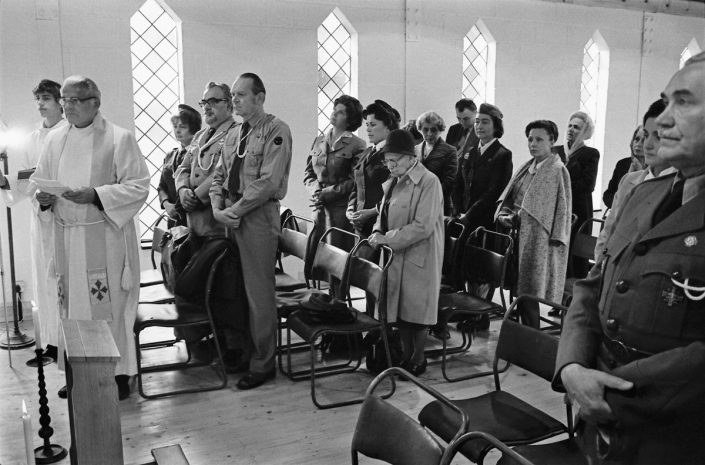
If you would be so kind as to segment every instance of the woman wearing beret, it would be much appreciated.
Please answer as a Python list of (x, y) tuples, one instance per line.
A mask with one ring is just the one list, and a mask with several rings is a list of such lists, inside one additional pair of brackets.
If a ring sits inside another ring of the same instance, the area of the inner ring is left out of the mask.
[(159, 184), (157, 190), (161, 206), (166, 212), (169, 218), (167, 224), (169, 228), (176, 226), (186, 226), (186, 213), (180, 203), (176, 189), (174, 176), (183, 159), (188, 147), (191, 143), (195, 134), (201, 129), (202, 119), (200, 113), (188, 105), (180, 104), (178, 107), (179, 113), (172, 116), (171, 121), (174, 131), (174, 137), (180, 145), (167, 154), (163, 164)]
[(490, 229), (494, 226), (494, 214), (497, 200), (512, 176), (512, 152), (502, 145), (499, 140), (504, 135), (503, 120), (503, 115), (499, 108), (490, 104), (482, 103), (480, 107), (475, 122), (475, 131), (479, 139), (479, 144), (471, 148), (469, 152), (460, 155), (459, 166), (453, 200), (455, 211), (462, 223), (472, 231), (480, 226)]
[(354, 168), (354, 183), (350, 195), (346, 214), (356, 233), (365, 238), (370, 235), (378, 214), (377, 206), (381, 202), (383, 195), (382, 184), (389, 178), (389, 171), (384, 163), (383, 149), (386, 142), (386, 138), (391, 131), (399, 128), (400, 116), (398, 112), (383, 100), (375, 100), (372, 104), (368, 105), (363, 112), (368, 140), (371, 145), (362, 154), (359, 162)]
[[(563, 293), (570, 235), (571, 215), (571, 184), (568, 171), (557, 154), (552, 153), (552, 147), (558, 135), (557, 126), (552, 121), (538, 120), (528, 124), (525, 130), (532, 159), (521, 166), (499, 198), (500, 204), (495, 213), (495, 218), (499, 225), (508, 229), (518, 227), (518, 256), (514, 257), (517, 273), (514, 295), (530, 294), (559, 303)], [(521, 309), (524, 323), (538, 328), (539, 322), (538, 306), (530, 309)]]
[[(580, 226), (587, 220), (593, 217), (593, 207), (592, 194), (595, 187), (600, 154), (597, 149), (586, 146), (584, 142), (592, 137), (594, 130), (594, 123), (588, 114), (578, 110), (569, 117), (565, 140), (565, 146), (556, 146), (555, 151), (560, 155), (562, 154), (570, 176), (572, 193), (572, 211), (577, 217), (571, 235), (571, 244)], [(582, 278), (586, 276), (589, 268), (587, 259), (575, 258), (569, 264), (568, 277)]]
[[(335, 227), (352, 232), (352, 226), (346, 216), (349, 197), (354, 184), (353, 168), (358, 164), (360, 157), (366, 146), (365, 142), (353, 134), (362, 124), (362, 106), (358, 100), (348, 95), (342, 95), (334, 101), (333, 112), (330, 117), (331, 129), (314, 140), (305, 170), (304, 183), (309, 190), (314, 211), (315, 230), (313, 240), (319, 239), (328, 228)], [(330, 243), (349, 251), (353, 246), (352, 238), (333, 234)]]
[(417, 156), (424, 166), (438, 177), (441, 182), (444, 198), (444, 214), (449, 216), (452, 214), (451, 197), (456, 178), (458, 165), (456, 149), (444, 141), (440, 136), (445, 129), (445, 123), (442, 117), (435, 112), (429, 111), (421, 114), (416, 121), (416, 127), (423, 137), (423, 141), (415, 147)]
[(437, 177), (422, 165), (416, 155), (412, 136), (405, 130), (394, 130), (387, 137), (384, 152), (385, 162), (390, 171), (391, 177), (384, 185), (384, 197), (374, 231), (368, 240), (374, 246), (388, 245), (394, 252), (394, 258), (389, 268), (387, 282), (387, 315), (390, 322), (396, 322), (399, 329), (402, 346), (402, 367), (417, 376), (424, 372), (427, 364), (424, 354), (425, 344), (429, 326), (436, 323), (443, 254), (444, 228), (442, 187)]

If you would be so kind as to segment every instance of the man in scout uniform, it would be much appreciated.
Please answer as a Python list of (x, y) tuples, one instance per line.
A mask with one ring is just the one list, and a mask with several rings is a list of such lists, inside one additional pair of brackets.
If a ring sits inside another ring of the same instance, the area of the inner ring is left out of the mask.
[(232, 116), (233, 109), (229, 85), (221, 83), (209, 82), (206, 86), (202, 99), (199, 104), (203, 110), (203, 118), (208, 126), (195, 134), (191, 144), (187, 148), (182, 162), (175, 174), (175, 184), (181, 202), (187, 214), (187, 222), (190, 233), (190, 240), (197, 249), (206, 237), (225, 236), (225, 229), (223, 225), (215, 221), (210, 204), (209, 192), (215, 170), (222, 153), (227, 135), (237, 126)]
[(617, 218), (615, 229), (605, 246), (604, 256), (585, 279), (576, 283), (573, 301), (565, 319), (557, 360), (554, 387), (566, 391), (579, 408), (577, 428), (581, 445), (593, 463), (642, 464), (705, 464), (705, 299), (705, 99), (705, 52), (692, 57), (671, 79), (662, 94), (667, 107), (657, 119), (661, 144), (658, 155), (679, 171), (675, 174), (646, 181), (634, 189)]
[(216, 169), (210, 193), (214, 219), (228, 227), (228, 231), (237, 243), (240, 253), (249, 308), (251, 341), (249, 371), (237, 383), (238, 389), (250, 389), (259, 386), (275, 376), (275, 350), (277, 323), (275, 292), (275, 258), (280, 230), (279, 202), (286, 194), (291, 161), (292, 138), (288, 125), (274, 116), (265, 112), (263, 107), (266, 95), (264, 84), (257, 74), (244, 73), (233, 84), (232, 100), (236, 114), (242, 117), (244, 123), (227, 136), (224, 153)]

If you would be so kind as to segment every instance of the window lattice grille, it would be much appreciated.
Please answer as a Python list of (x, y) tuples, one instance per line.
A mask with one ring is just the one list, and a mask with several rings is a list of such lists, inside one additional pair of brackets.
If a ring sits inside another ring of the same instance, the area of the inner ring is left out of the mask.
[(317, 123), (319, 134), (325, 133), (330, 126), (329, 118), (332, 112), (334, 100), (341, 95), (351, 93), (352, 58), (351, 53), (352, 38), (350, 32), (343, 24), (336, 14), (332, 11), (317, 29), (318, 71), (318, 86)]
[(597, 43), (591, 38), (586, 44), (584, 48), (581, 84), (580, 105), (580, 109), (590, 115), (596, 126), (598, 123), (598, 100), (600, 65), (600, 51)]
[(488, 42), (477, 26), (473, 26), (466, 35), (463, 42), (463, 67), (462, 90), (462, 97), (482, 102), (487, 101), (488, 59)]
[(141, 237), (147, 239), (152, 236), (150, 226), (154, 223), (161, 213), (157, 191), (162, 164), (166, 153), (178, 144), (172, 134), (171, 115), (175, 113), (181, 98), (180, 91), (178, 40), (178, 24), (155, 0), (147, 0), (130, 20), (134, 111), (136, 137), (141, 150), (147, 162), (151, 179), (148, 199), (139, 214)]

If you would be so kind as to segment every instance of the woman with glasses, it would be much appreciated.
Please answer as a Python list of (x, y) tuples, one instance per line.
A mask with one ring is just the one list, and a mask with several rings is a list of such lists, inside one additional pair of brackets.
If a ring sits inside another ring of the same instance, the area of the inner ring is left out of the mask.
[(416, 127), (423, 137), (423, 141), (416, 147), (416, 154), (426, 168), (437, 176), (441, 182), (444, 196), (444, 214), (450, 216), (452, 212), (451, 203), (451, 195), (454, 186), (458, 168), (458, 162), (455, 148), (444, 141), (440, 135), (445, 129), (445, 123), (442, 117), (435, 112), (429, 111), (421, 114), (416, 121)]
[(203, 118), (208, 126), (194, 135), (192, 142), (187, 148), (182, 162), (175, 174), (175, 184), (181, 204), (186, 212), (190, 240), (193, 246), (197, 249), (206, 237), (225, 236), (225, 227), (214, 220), (210, 201), (209, 193), (216, 165), (220, 159), (227, 134), (237, 126), (232, 116), (232, 106), (230, 89), (227, 84), (210, 82), (206, 87), (203, 97), (199, 104), (203, 109)]
[[(316, 229), (313, 240), (319, 239), (328, 228), (335, 227), (348, 231), (353, 231), (346, 215), (349, 196), (354, 184), (353, 170), (366, 146), (364, 141), (353, 134), (362, 124), (362, 105), (356, 98), (343, 94), (335, 100), (330, 120), (331, 128), (325, 133), (315, 139), (308, 157), (305, 171), (304, 182), (310, 192)], [(331, 236), (332, 244), (349, 251), (353, 247), (352, 236), (334, 235)]]
[(380, 213), (369, 240), (371, 245), (378, 247), (384, 245), (389, 246), (394, 252), (387, 279), (387, 320), (398, 325), (402, 346), (402, 367), (416, 376), (425, 372), (427, 364), (424, 353), (429, 326), (436, 324), (443, 255), (444, 228), (442, 187), (437, 177), (424, 167), (416, 156), (413, 137), (406, 130), (394, 130), (388, 135), (384, 149), (385, 162), (392, 176), (384, 185), (385, 194), (380, 209)]

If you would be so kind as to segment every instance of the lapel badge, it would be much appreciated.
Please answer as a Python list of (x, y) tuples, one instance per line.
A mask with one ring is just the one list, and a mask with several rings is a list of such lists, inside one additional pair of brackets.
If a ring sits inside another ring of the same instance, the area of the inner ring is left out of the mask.
[(684, 240), (684, 243), (686, 247), (692, 247), (696, 245), (697, 245), (698, 241), (696, 236), (692, 235), (688, 235)]
[(467, 159), (465, 160), (469, 159), (470, 154), (469, 153), (465, 153), (464, 155), (464, 159)]
[(683, 302), (684, 298), (682, 291), (674, 286), (664, 289), (661, 293), (661, 297), (668, 307), (673, 307), (671, 306), (677, 305)]

